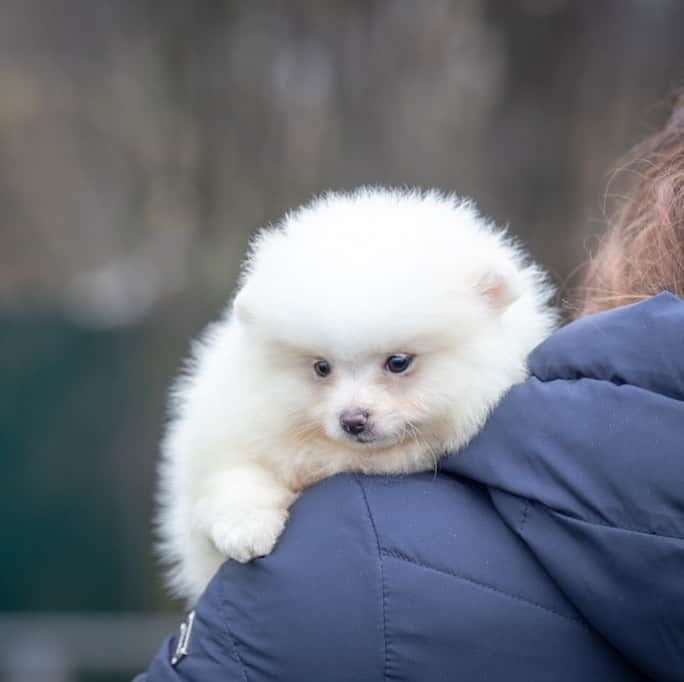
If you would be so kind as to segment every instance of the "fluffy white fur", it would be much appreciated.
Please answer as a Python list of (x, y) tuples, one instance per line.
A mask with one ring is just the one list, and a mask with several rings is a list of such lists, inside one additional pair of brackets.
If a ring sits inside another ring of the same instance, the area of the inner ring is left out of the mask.
[[(196, 347), (191, 368), (176, 386), (173, 416), (162, 448), (160, 528), (163, 556), (172, 565), (171, 582), (176, 593), (194, 600), (227, 556), (242, 562), (270, 552), (283, 529), (291, 503), (302, 488), (337, 472), (400, 473), (432, 469), (442, 453), (459, 449), (474, 436), (505, 390), (526, 377), (526, 355), (550, 332), (555, 316), (547, 304), (551, 292), (543, 275), (500, 230), (481, 218), (471, 203), (437, 193), (363, 188), (350, 194), (330, 193), (285, 216), (279, 225), (261, 231), (253, 242), (237, 295), (223, 319), (212, 326)], [(339, 418), (350, 411), (366, 411), (368, 423), (360, 436), (344, 432)], [(413, 360), (405, 372), (394, 374), (384, 364), (392, 354), (408, 354)], [(331, 374), (321, 378), (314, 370), (314, 362), (325, 359)]]

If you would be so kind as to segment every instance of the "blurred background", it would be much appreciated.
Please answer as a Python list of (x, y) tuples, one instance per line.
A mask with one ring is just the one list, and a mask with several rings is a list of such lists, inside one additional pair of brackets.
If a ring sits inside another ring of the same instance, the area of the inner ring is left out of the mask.
[(605, 222), (606, 211), (622, 183), (609, 175), (619, 157), (664, 120), (672, 94), (684, 81), (684, 4), (678, 0), (604, 0), (594, 3), (565, 0), (331, 0), (325, 3), (197, 0), (4, 0), (0, 5), (0, 531), (4, 559), (0, 584), (0, 681), (125, 681), (147, 664), (165, 634), (180, 622), (181, 606), (166, 598), (153, 552), (151, 530), (157, 445), (164, 420), (166, 391), (193, 336), (220, 310), (234, 283), (249, 234), (319, 191), (368, 183), (434, 186), (476, 198), (483, 211), (521, 236), (564, 290)]

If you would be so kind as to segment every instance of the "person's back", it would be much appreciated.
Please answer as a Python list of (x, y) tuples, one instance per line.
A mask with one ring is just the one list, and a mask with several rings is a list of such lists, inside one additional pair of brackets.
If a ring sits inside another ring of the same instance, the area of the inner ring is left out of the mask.
[(438, 473), (396, 478), (341, 476), (325, 481), (305, 493), (295, 506), (291, 523), (273, 554), (250, 565), (226, 563), (198, 605), (186, 657), (172, 667), (175, 640), (169, 642), (143, 680), (370, 680), (600, 680), (683, 679), (684, 587), (684, 504), (680, 493), (684, 472), (681, 451), (684, 398), (684, 302), (666, 293), (648, 301), (575, 323), (547, 340), (531, 357), (532, 379), (510, 391), (480, 436), (462, 453), (445, 459)]
[(403, 477), (338, 476), (305, 491), (293, 509), (291, 521), (273, 554), (247, 565), (226, 562), (201, 599), (186, 636), (169, 638), (140, 682), (317, 681), (334, 682), (384, 680), (593, 681), (684, 680), (684, 291), (684, 117), (675, 116), (667, 130), (652, 143), (648, 167), (615, 229), (596, 258), (586, 282), (583, 312), (602, 310), (640, 299), (641, 303), (582, 318), (555, 334), (531, 354), (531, 379), (513, 388), (495, 410), (481, 433), (462, 453), (444, 459), (437, 473)]

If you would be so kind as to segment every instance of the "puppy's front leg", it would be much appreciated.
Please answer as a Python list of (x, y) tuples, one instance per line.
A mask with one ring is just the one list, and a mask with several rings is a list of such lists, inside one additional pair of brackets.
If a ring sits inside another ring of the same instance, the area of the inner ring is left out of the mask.
[(194, 509), (194, 527), (209, 538), (216, 549), (224, 556), (243, 563), (270, 553), (283, 530), (288, 517), (288, 509), (297, 496), (274, 476), (267, 468), (254, 464), (230, 468), (213, 474), (208, 478)]

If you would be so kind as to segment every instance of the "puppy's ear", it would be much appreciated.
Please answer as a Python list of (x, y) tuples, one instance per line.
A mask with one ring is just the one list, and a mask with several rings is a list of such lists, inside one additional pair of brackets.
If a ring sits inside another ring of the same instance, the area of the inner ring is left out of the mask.
[(476, 279), (476, 289), (485, 299), (492, 309), (498, 312), (503, 312), (520, 297), (523, 288), (519, 273), (511, 263), (500, 263), (479, 273)]

